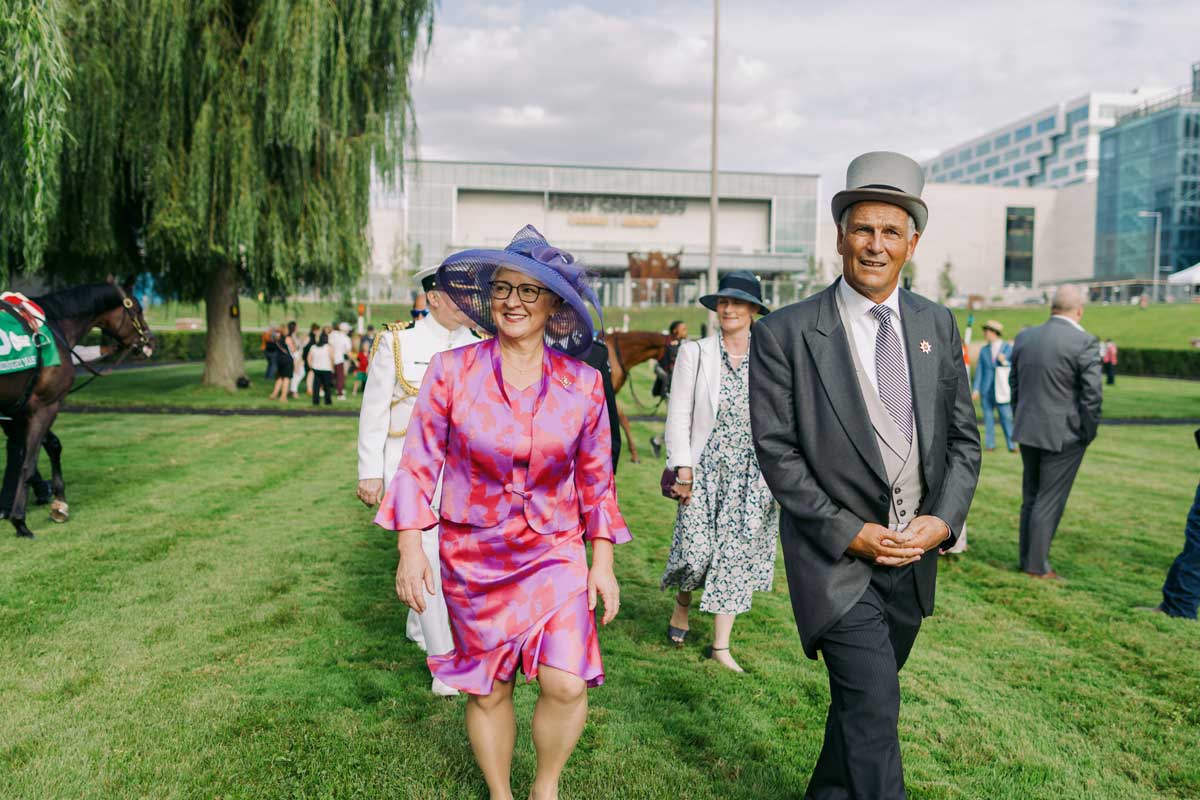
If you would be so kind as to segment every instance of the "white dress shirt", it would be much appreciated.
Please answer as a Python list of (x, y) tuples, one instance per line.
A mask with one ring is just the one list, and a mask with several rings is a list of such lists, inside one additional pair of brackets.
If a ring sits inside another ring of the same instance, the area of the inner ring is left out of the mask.
[(1084, 330), (1080, 323), (1073, 318), (1069, 316), (1061, 314), (1053, 314), (1052, 318), (1062, 319), (1081, 331), (1085, 331)]
[[(877, 303), (860, 294), (845, 281), (844, 276), (839, 282), (839, 295), (853, 329), (853, 337), (860, 361), (874, 389), (878, 392), (875, 357), (876, 343), (880, 324), (870, 311)], [(900, 316), (898, 285), (891, 294), (881, 303), (893, 311), (890, 318), (898, 340), (901, 352), (904, 357), (902, 366), (907, 374), (908, 370), (906, 347)]]

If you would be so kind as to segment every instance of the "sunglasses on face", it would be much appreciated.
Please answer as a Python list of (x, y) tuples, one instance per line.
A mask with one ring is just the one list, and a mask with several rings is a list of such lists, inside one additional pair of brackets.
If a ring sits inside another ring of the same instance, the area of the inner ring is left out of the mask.
[(491, 281), (490, 286), (490, 294), (493, 299), (500, 300), (507, 300), (515, 289), (520, 300), (525, 303), (535, 303), (543, 292), (551, 292), (547, 288), (529, 284), (514, 285), (505, 281)]

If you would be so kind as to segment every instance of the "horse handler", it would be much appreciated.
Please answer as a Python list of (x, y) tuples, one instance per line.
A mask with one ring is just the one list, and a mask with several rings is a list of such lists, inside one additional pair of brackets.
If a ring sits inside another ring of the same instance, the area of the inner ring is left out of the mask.
[[(422, 379), (433, 355), (474, 342), (478, 339), (464, 323), (466, 319), (450, 299), (437, 289), (435, 279), (436, 267), (419, 272), (416, 277), (426, 295), (431, 314), (404, 327), (398, 323), (388, 324), (373, 343), (360, 414), (358, 445), (358, 497), (368, 506), (376, 506), (399, 466), (404, 439)], [(422, 613), (409, 609), (406, 636), (431, 655), (442, 655), (453, 648), (438, 566), (438, 527), (422, 533), (422, 547), (432, 566), (436, 592)], [(451, 696), (459, 693), (434, 676), (431, 689), (436, 695)]]

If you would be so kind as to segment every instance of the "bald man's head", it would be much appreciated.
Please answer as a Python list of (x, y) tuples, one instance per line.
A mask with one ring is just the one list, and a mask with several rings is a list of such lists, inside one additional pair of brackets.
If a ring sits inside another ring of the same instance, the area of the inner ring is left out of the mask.
[(1082, 317), (1085, 300), (1083, 288), (1076, 284), (1063, 284), (1054, 292), (1051, 309), (1053, 315), (1067, 316), (1077, 320)]

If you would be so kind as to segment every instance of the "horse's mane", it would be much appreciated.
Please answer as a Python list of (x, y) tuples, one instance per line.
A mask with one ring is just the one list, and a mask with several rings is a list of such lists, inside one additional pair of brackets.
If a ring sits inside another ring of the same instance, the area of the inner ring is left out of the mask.
[(75, 287), (32, 298), (46, 313), (48, 319), (55, 320), (92, 317), (114, 308), (121, 304), (122, 298), (114, 285), (106, 283)]

